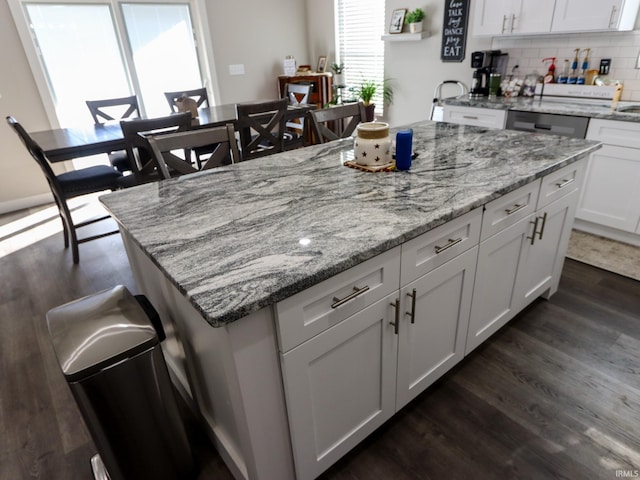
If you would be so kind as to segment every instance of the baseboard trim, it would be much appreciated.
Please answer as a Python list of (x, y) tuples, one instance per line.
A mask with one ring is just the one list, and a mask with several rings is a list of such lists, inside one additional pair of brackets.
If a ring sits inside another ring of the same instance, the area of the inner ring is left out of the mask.
[(53, 203), (54, 199), (51, 193), (45, 193), (39, 195), (31, 196), (18, 199), (0, 202), (0, 214), (4, 214), (38, 206), (50, 203)]
[(574, 224), (573, 228), (591, 234), (600, 236), (621, 242), (637, 246), (640, 246), (640, 235), (611, 228), (576, 218)]

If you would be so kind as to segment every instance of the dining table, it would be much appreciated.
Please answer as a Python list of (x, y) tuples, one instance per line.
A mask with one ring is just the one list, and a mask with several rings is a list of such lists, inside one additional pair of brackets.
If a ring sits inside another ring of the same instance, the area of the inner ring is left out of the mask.
[[(100, 124), (91, 124), (40, 131), (29, 133), (35, 142), (40, 146), (50, 162), (54, 163), (82, 157), (111, 152), (125, 149), (125, 142), (119, 121)], [(197, 128), (223, 126), (230, 123), (237, 127), (237, 103), (217, 105), (198, 109), (198, 116), (194, 118), (192, 128)], [(290, 105), (287, 111), (286, 118), (297, 118), (305, 115), (316, 105)]]

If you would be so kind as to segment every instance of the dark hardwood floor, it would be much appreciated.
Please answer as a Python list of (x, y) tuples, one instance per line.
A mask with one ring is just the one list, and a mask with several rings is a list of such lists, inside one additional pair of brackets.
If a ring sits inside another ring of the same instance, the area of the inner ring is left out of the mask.
[[(538, 300), (323, 475), (323, 479), (585, 479), (615, 479), (640, 471), (640, 283), (567, 259), (558, 293), (550, 301)], [(121, 283), (136, 291), (119, 236), (112, 236), (80, 246), (80, 265), (72, 265), (70, 252), (63, 250), (61, 233), (35, 241), (37, 227), (15, 226), (18, 220), (28, 218), (23, 214), (0, 216), (0, 480), (39, 479), (92, 479), (89, 461), (95, 450), (53, 354), (44, 317), (49, 308)], [(196, 424), (186, 418), (201, 479), (231, 479), (231, 475)], [(33, 243), (20, 248), (16, 246), (21, 235)], [(54, 213), (47, 216), (54, 224), (59, 222)], [(40, 218), (38, 226), (48, 223)]]

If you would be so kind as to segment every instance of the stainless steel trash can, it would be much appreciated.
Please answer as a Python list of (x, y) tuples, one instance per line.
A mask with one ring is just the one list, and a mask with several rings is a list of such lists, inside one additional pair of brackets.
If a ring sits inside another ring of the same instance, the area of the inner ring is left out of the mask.
[(46, 315), (49, 331), (58, 361), (100, 455), (91, 460), (95, 478), (104, 478), (104, 473), (99, 473), (101, 460), (111, 480), (130, 479), (188, 479), (194, 476), (194, 466), (191, 452), (161, 348), (160, 339), (164, 338), (157, 313), (144, 297), (134, 296), (122, 285), (51, 309)]

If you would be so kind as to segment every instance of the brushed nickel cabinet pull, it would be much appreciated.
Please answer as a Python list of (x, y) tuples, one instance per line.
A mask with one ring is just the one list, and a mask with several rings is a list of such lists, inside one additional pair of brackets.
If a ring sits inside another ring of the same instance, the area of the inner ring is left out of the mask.
[(509, 209), (505, 209), (505, 211), (507, 215), (511, 215), (524, 208), (528, 206), (528, 204), (515, 204), (513, 208)]
[(516, 18), (517, 18), (515, 14), (512, 14), (512, 19), (511, 24), (510, 33), (513, 33), (514, 29), (514, 26)]
[(416, 289), (414, 288), (411, 293), (407, 293), (407, 297), (408, 296), (412, 298), (411, 307), (411, 312), (405, 312), (406, 314), (410, 316), (411, 325), (415, 323), (415, 311), (416, 297), (417, 297), (416, 293)]
[(394, 332), (397, 336), (399, 334), (400, 312), (400, 300), (396, 298), (395, 302), (389, 304), (395, 308), (395, 321), (393, 322), (388, 322), (391, 323), (389, 324), (394, 326)]
[(575, 178), (571, 178), (567, 180), (562, 180), (561, 183), (556, 183), (556, 185), (559, 189), (563, 188), (568, 185), (574, 182)]
[[(542, 222), (542, 223), (539, 234), (539, 239), (542, 240), (544, 230), (546, 223), (547, 216), (547, 212), (545, 212), (543, 216), (542, 218), (541, 216)], [(535, 231), (534, 234), (535, 236)]]
[(331, 308), (336, 308), (351, 300), (355, 298), (361, 294), (369, 290), (369, 286), (365, 286), (359, 289), (355, 285), (353, 288), (353, 293), (350, 294), (342, 299), (336, 297), (332, 297), (334, 302), (331, 306)]
[(436, 245), (435, 248), (435, 253), (438, 254), (448, 249), (461, 242), (462, 238), (460, 237), (456, 239), (448, 239), (448, 243), (445, 245), (441, 247)]
[(503, 20), (502, 24), (501, 33), (504, 33), (505, 29), (505, 24), (507, 19), (507, 15), (503, 15)]
[(616, 11), (616, 6), (614, 5), (612, 5), (611, 14), (610, 16), (609, 27), (615, 26), (614, 20), (614, 16)]
[(462, 117), (466, 119), (477, 120), (478, 120), (478, 117), (477, 116), (463, 115)]
[(531, 240), (531, 245), (534, 245), (535, 240), (535, 236), (537, 232), (538, 222), (540, 218), (541, 217), (536, 216), (535, 219), (535, 221), (528, 222), (534, 225), (532, 234), (531, 236), (527, 236), (526, 238)]

